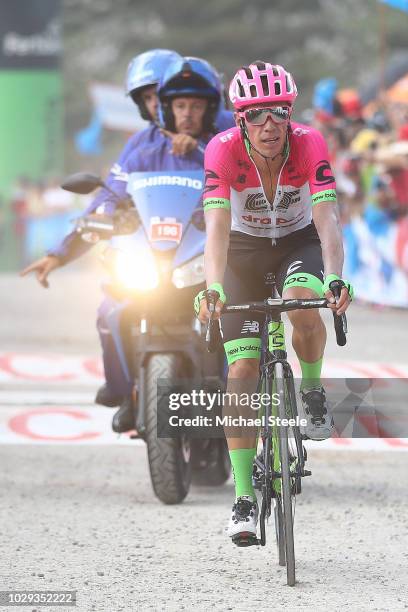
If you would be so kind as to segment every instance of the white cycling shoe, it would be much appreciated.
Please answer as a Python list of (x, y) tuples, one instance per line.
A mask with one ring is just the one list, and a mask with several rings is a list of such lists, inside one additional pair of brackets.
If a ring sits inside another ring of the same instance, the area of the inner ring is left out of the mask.
[(259, 511), (257, 501), (253, 501), (252, 496), (241, 496), (236, 499), (234, 504), (233, 504), (231, 516), (227, 531), (227, 535), (232, 538), (234, 542), (239, 539), (249, 537), (256, 538), (258, 517)]
[(304, 432), (309, 439), (317, 441), (321, 441), (330, 438), (334, 429), (334, 422), (329, 410), (323, 386), (310, 389), (305, 389), (301, 391), (301, 399), (307, 422)]

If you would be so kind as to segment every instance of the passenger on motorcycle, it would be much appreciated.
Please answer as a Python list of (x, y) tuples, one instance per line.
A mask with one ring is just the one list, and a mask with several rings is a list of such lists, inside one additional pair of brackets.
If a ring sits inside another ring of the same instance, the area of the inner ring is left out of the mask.
[[(110, 187), (122, 174), (122, 167), (128, 156), (137, 148), (147, 146), (163, 138), (160, 127), (157, 123), (158, 97), (156, 92), (157, 84), (170, 63), (181, 56), (175, 51), (164, 49), (153, 49), (134, 57), (128, 67), (125, 88), (126, 93), (138, 107), (141, 117), (149, 122), (149, 127), (131, 136), (110, 172), (105, 182)], [(99, 389), (95, 399), (96, 403), (111, 407), (119, 406), (127, 395), (129, 385), (125, 362), (120, 359), (106, 321), (106, 314), (111, 307), (111, 299), (107, 296), (98, 310), (97, 326), (102, 348), (106, 384)], [(48, 251), (47, 256), (34, 262), (21, 272), (22, 276), (35, 271), (38, 280), (44, 287), (48, 287), (48, 276), (53, 270), (66, 264), (84, 254), (92, 245), (83, 241), (77, 231), (71, 231), (59, 245)], [(103, 205), (109, 192), (102, 188), (84, 213), (84, 216), (96, 211)]]
[[(165, 134), (171, 134), (151, 146), (136, 150), (125, 162), (123, 169), (125, 176), (135, 172), (170, 171), (182, 171), (203, 169), (205, 146), (217, 130), (215, 122), (221, 102), (221, 84), (210, 65), (202, 59), (186, 57), (171, 63), (158, 86), (159, 104), (159, 120)], [(112, 424), (114, 431), (122, 432), (133, 428), (134, 418), (131, 397), (127, 401), (123, 402), (119, 410), (114, 416)], [(173, 141), (171, 133), (196, 139), (197, 147), (182, 156), (172, 154)], [(125, 197), (127, 192), (127, 183), (119, 177), (112, 189), (121, 197)], [(109, 207), (109, 201), (105, 204)]]

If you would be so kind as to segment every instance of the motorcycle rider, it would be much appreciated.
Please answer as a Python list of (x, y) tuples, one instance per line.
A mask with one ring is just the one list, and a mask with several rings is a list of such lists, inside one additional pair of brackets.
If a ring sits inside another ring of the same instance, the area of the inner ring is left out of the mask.
[[(165, 137), (151, 146), (135, 150), (128, 158), (123, 167), (123, 174), (127, 176), (134, 172), (168, 171), (181, 170), (181, 171), (203, 169), (205, 145), (217, 131), (215, 123), (221, 102), (221, 82), (211, 66), (204, 60), (191, 57), (185, 57), (171, 63), (158, 86), (159, 106), (159, 119)], [(132, 401), (129, 394), (127, 401), (123, 402), (113, 418), (112, 426), (115, 432), (123, 432), (133, 428), (134, 420)], [(197, 147), (182, 156), (177, 156), (172, 153), (174, 140), (173, 133), (195, 139)], [(125, 197), (127, 185), (123, 178), (119, 178), (112, 187), (119, 197)], [(114, 339), (119, 339), (117, 333)], [(105, 204), (109, 205), (109, 199)]]
[[(142, 117), (151, 119), (151, 126), (130, 138), (118, 161), (113, 167), (107, 181), (108, 186), (120, 195), (125, 195), (127, 172), (139, 170), (162, 170), (203, 168), (203, 152), (205, 144), (216, 131), (227, 129), (233, 125), (233, 117), (221, 104), (221, 81), (217, 72), (207, 61), (196, 58), (181, 58), (177, 53), (166, 50), (156, 50), (139, 55), (130, 63), (127, 78), (127, 92), (139, 107)], [(114, 417), (112, 426), (114, 431), (121, 432), (133, 428), (133, 419), (131, 393), (133, 384), (127, 364), (126, 348), (118, 335), (113, 340), (107, 314), (115, 305), (112, 299), (107, 297), (98, 311), (98, 329), (100, 333), (107, 384), (98, 391), (96, 401), (108, 406), (122, 405)], [(71, 232), (60, 245), (22, 271), (21, 276), (35, 271), (38, 280), (44, 287), (48, 287), (48, 276), (52, 270), (65, 264), (84, 253), (89, 247), (76, 232)], [(102, 209), (105, 213), (114, 211), (116, 203), (107, 190), (102, 189), (84, 214), (88, 214)], [(154, 121), (157, 110), (157, 100), (155, 96), (155, 89), (160, 76), (164, 71), (169, 76), (162, 83), (160, 98), (164, 109), (159, 127)], [(179, 113), (186, 110), (172, 109), (173, 101), (181, 93), (185, 93), (187, 114), (178, 120)], [(190, 77), (180, 79), (179, 72), (189, 59)], [(197, 119), (197, 105), (204, 114)], [(198, 94), (198, 100), (194, 101), (194, 94)], [(143, 159), (143, 167), (137, 167)], [(169, 82), (174, 89), (168, 90)], [(217, 121), (217, 130), (213, 125)]]

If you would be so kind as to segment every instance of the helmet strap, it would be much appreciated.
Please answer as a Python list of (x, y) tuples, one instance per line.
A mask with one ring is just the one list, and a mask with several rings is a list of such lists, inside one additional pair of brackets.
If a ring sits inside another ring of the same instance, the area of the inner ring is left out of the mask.
[(150, 122), (154, 120), (153, 119), (148, 111), (146, 106), (143, 100), (139, 90), (133, 90), (129, 95), (133, 101), (138, 107), (141, 118), (145, 120)]

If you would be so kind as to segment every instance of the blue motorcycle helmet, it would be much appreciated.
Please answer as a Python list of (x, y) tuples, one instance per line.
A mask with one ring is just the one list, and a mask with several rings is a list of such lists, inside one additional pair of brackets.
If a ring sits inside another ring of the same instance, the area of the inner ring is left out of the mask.
[(144, 88), (158, 84), (164, 73), (170, 64), (182, 58), (177, 52), (166, 49), (153, 49), (135, 56), (130, 62), (127, 70), (126, 83), (126, 95), (129, 95), (138, 107), (142, 118), (148, 121), (152, 120), (141, 98), (141, 93)]
[(171, 63), (164, 73), (158, 85), (159, 107), (158, 113), (160, 125), (170, 131), (175, 131), (175, 121), (171, 106), (172, 99), (179, 97), (200, 97), (208, 100), (208, 106), (203, 119), (203, 132), (215, 132), (214, 120), (220, 107), (222, 87), (221, 80), (216, 70), (205, 60), (194, 57), (183, 57)]

